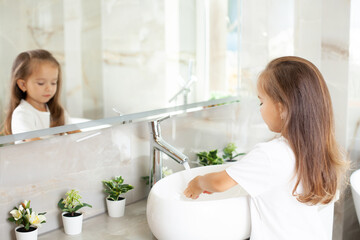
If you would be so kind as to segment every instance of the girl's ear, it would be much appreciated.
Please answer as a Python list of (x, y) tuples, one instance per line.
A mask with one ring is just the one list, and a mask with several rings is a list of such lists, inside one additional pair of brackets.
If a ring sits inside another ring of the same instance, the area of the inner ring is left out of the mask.
[(281, 120), (284, 120), (286, 117), (287, 113), (282, 104), (280, 103), (278, 103), (278, 108), (280, 115)]
[(18, 79), (16, 82), (18, 87), (24, 92), (26, 92), (26, 81), (22, 79)]

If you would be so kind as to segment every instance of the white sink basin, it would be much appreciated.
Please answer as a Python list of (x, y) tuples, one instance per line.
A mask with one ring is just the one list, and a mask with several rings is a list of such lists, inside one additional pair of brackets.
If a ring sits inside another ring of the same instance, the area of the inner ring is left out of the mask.
[(183, 194), (188, 182), (194, 177), (198, 175), (203, 175), (210, 172), (220, 171), (226, 168), (228, 165), (217, 165), (195, 168), (175, 173), (161, 180), (154, 185), (150, 192), (147, 202), (147, 220), (150, 228), (155, 237), (160, 240), (215, 240), (224, 239), (228, 240), (245, 239), (250, 236), (250, 213), (247, 193), (239, 186), (237, 186), (223, 193), (201, 194), (199, 198), (195, 200), (186, 198)]

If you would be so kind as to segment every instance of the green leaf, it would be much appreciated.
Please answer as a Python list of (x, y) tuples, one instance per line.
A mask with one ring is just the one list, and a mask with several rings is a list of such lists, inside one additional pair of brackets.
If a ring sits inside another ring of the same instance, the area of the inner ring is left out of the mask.
[(15, 222), (17, 221), (13, 218), (15, 217), (9, 217), (7, 220), (11, 222)]
[(235, 151), (237, 147), (236, 147), (235, 143), (229, 143), (223, 150), (224, 153), (226, 154), (230, 154), (230, 155)]
[(25, 226), (24, 226), (27, 231), (28, 231), (30, 227), (30, 223), (28, 221)]
[(247, 153), (239, 153), (237, 154), (232, 158), (234, 158), (238, 156), (245, 155)]
[(219, 150), (213, 150), (209, 152), (208, 157), (214, 159), (218, 158), (217, 157), (217, 151)]
[(141, 178), (144, 180), (146, 185), (149, 185), (150, 177), (151, 176), (142, 176)]
[(26, 208), (29, 208), (30, 206), (30, 199), (27, 203)]
[(85, 203), (83, 203), (84, 208), (85, 206), (88, 207), (92, 208), (92, 205)]
[(65, 209), (65, 204), (63, 203), (63, 199), (62, 197), (58, 203), (58, 207), (61, 209)]
[(210, 153), (204, 152), (197, 153), (197, 155), (199, 159), (199, 163), (204, 166), (213, 165), (223, 164), (223, 162), (224, 162), (222, 158), (217, 156), (217, 151), (219, 150), (214, 150), (210, 151), (208, 152)]

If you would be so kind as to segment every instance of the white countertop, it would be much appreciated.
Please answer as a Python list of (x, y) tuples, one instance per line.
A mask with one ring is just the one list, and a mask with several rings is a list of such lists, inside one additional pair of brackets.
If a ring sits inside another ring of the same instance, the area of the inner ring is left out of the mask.
[(38, 237), (39, 240), (109, 240), (113, 240), (117, 239), (122, 240), (155, 240), (148, 226), (146, 218), (146, 200), (142, 200), (126, 206), (125, 215), (120, 218), (112, 218), (108, 216), (107, 212), (89, 219), (84, 220), (83, 225), (82, 233), (78, 235), (66, 235), (63, 230), (63, 228), (59, 229), (43, 234)]

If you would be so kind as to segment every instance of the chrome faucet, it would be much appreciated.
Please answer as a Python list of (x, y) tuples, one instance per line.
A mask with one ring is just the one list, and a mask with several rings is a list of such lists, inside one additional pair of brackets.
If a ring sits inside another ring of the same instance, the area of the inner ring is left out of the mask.
[(149, 182), (150, 188), (158, 181), (163, 177), (162, 170), (163, 160), (162, 162), (161, 151), (167, 155), (174, 160), (180, 164), (187, 163), (188, 157), (174, 147), (169, 144), (163, 139), (161, 135), (161, 131), (160, 122), (166, 119), (170, 118), (170, 115), (162, 118), (149, 122), (149, 126), (151, 131), (150, 146), (150, 171)]
[(193, 64), (194, 60), (192, 59), (189, 60), (188, 71), (188, 79), (186, 83), (180, 75), (179, 78), (182, 81), (183, 85), (181, 89), (169, 100), (169, 103), (175, 101), (180, 94), (183, 94), (183, 105), (187, 105), (188, 101), (188, 94), (190, 93), (190, 89), (191, 85), (197, 81), (197, 77), (192, 74)]

